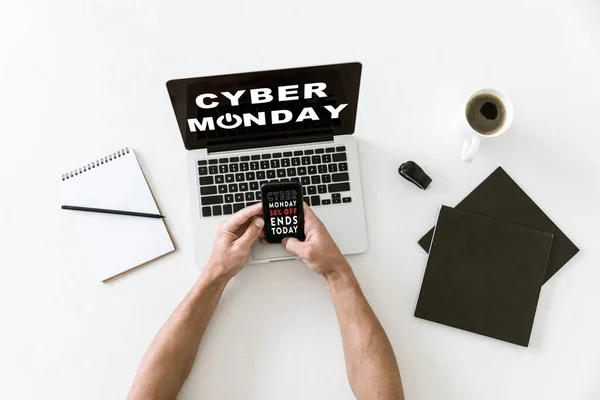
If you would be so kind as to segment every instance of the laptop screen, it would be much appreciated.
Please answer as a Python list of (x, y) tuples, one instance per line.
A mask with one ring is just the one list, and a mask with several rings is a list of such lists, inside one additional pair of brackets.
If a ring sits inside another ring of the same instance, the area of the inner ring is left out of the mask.
[(354, 133), (361, 72), (361, 63), (341, 64), (204, 77), (172, 80), (166, 83), (177, 121), (185, 146), (189, 150), (216, 147), (220, 149), (250, 147), (259, 143), (268, 145), (270, 141), (290, 144), (304, 140), (309, 136), (348, 134)]

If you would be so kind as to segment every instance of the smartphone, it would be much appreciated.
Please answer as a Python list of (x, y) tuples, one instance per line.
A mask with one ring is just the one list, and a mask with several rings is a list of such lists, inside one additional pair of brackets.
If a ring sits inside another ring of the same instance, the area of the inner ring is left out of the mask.
[(263, 210), (265, 239), (270, 243), (280, 243), (285, 237), (294, 237), (302, 241), (305, 239), (304, 228), (303, 199), (302, 201), (302, 185), (298, 182), (289, 181), (291, 182), (276, 182), (263, 184), (261, 188)]

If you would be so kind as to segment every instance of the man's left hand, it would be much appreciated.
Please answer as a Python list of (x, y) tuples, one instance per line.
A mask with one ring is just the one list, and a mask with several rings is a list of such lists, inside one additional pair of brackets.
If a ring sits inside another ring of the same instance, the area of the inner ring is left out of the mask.
[(260, 216), (262, 212), (262, 204), (258, 203), (243, 209), (234, 214), (231, 218), (222, 222), (217, 232), (210, 259), (206, 268), (205, 272), (213, 274), (218, 278), (229, 280), (241, 270), (250, 254), (252, 246), (262, 233), (264, 221)]

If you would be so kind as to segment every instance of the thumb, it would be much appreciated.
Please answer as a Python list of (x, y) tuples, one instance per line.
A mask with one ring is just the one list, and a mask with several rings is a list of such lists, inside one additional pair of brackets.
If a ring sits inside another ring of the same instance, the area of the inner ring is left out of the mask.
[(262, 229), (264, 225), (264, 220), (258, 217), (254, 219), (254, 221), (249, 225), (244, 233), (237, 241), (240, 245), (245, 247), (250, 248), (253, 244), (259, 237), (261, 235)]
[(286, 249), (288, 251), (298, 256), (299, 256), (299, 254), (302, 250), (304, 245), (305, 244), (297, 239), (298, 238), (292, 237), (287, 237), (282, 240), (282, 244)]

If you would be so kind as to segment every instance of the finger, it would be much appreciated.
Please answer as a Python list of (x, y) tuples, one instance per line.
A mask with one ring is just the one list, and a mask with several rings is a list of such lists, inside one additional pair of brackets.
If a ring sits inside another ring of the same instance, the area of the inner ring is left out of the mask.
[(305, 221), (309, 221), (313, 220), (321, 222), (320, 221), (319, 219), (310, 207), (306, 202), (303, 203), (304, 205), (303, 209), (304, 213), (304, 217)]
[(258, 203), (248, 207), (247, 207), (237, 212), (229, 219), (225, 221), (222, 226), (223, 230), (234, 233), (238, 229), (251, 218), (260, 214), (262, 207), (262, 203)]
[(305, 234), (308, 234), (308, 232), (315, 228), (320, 226), (322, 223), (320, 220), (313, 211), (308, 205), (309, 204), (305, 203), (303, 208), (304, 212), (304, 222), (305, 220), (304, 228)]
[(269, 242), (266, 242), (268, 241), (264, 238), (260, 238), (259, 240), (261, 244), (265, 245), (269, 245)]
[(302, 251), (304, 244), (304, 243), (300, 241), (296, 238), (290, 237), (282, 239), (282, 244), (286, 249), (286, 250), (298, 256), (300, 255), (298, 254)]
[(260, 236), (262, 232), (262, 229), (264, 225), (264, 220), (258, 216), (248, 227), (244, 233), (236, 242), (242, 246), (249, 249), (252, 245)]

